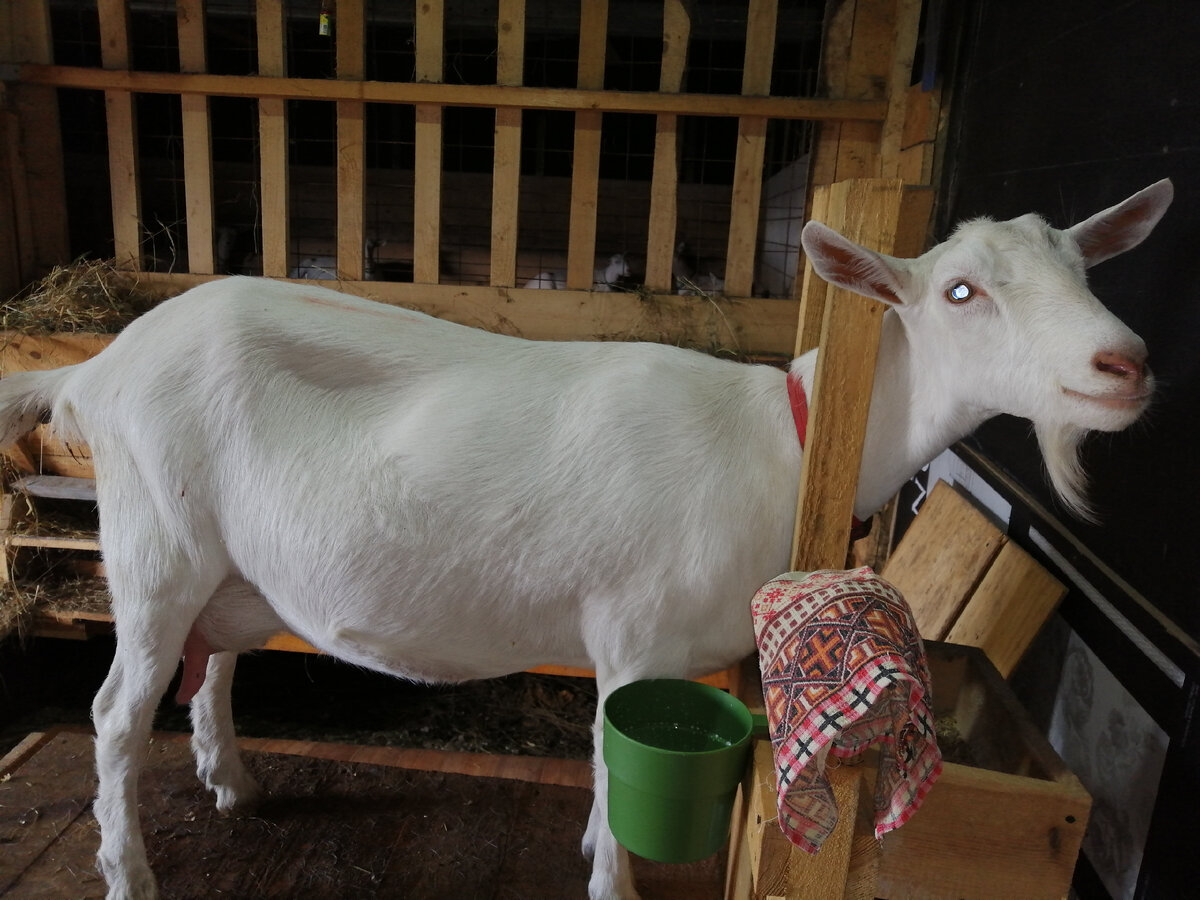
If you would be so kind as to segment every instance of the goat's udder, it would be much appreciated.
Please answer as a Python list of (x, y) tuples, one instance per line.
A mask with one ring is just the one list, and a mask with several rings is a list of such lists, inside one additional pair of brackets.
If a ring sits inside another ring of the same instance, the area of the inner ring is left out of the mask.
[(185, 641), (183, 652), (183, 669), (181, 681), (175, 696), (175, 701), (181, 705), (188, 704), (203, 685), (206, 675), (208, 659), (215, 651), (194, 624)]

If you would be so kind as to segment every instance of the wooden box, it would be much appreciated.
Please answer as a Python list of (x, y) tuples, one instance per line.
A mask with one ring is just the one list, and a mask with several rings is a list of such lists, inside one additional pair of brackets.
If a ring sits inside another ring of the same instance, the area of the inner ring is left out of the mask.
[(760, 742), (748, 788), (745, 823), (736, 823), (731, 867), (728, 896), (762, 898), (883, 898), (887, 900), (1034, 900), (1066, 897), (1091, 806), (1090, 796), (1030, 720), (1003, 679), (979, 649), (953, 644), (926, 642), (945, 769), (920, 809), (907, 824), (876, 841), (873, 832), (875, 758), (829, 770), (842, 819), (818, 855), (809, 855), (790, 844), (776, 826), (775, 776), (769, 743)]

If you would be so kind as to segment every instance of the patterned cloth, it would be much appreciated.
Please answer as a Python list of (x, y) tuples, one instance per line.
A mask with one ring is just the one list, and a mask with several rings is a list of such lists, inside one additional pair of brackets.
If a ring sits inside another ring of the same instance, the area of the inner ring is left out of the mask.
[(869, 569), (784, 574), (761, 587), (751, 604), (759, 650), (764, 694), (777, 772), (780, 827), (792, 842), (813, 854), (837, 823), (838, 811), (825, 771), (826, 753), (842, 758), (854, 756), (881, 742), (876, 795), (876, 838), (906, 822), (918, 807), (943, 768), (929, 705), (929, 675), (923, 647), (909, 608), (898, 591)]

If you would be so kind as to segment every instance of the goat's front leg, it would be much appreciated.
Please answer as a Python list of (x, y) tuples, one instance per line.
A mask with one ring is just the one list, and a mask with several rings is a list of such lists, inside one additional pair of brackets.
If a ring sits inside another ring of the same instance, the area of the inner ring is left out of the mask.
[(231, 652), (216, 652), (209, 656), (205, 681), (191, 702), (190, 712), (193, 729), (191, 744), (199, 777), (207, 787), (215, 793), (217, 809), (224, 813), (247, 813), (254, 809), (262, 795), (261, 788), (247, 771), (236, 743), (231, 701), (232, 682), (238, 654)]
[(603, 678), (598, 674), (598, 703), (594, 729), (594, 797), (588, 824), (583, 841), (583, 852), (592, 858), (593, 867), (589, 885), (589, 900), (638, 900), (639, 896), (634, 884), (628, 851), (617, 842), (608, 825), (608, 772), (603, 757), (603, 720), (604, 701), (611, 692), (630, 679)]

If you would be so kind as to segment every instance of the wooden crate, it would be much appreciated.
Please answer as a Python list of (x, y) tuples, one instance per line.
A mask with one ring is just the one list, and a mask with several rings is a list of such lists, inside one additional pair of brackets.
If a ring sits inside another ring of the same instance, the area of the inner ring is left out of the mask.
[[(776, 825), (775, 779), (752, 778), (744, 785), (750, 813), (744, 826), (735, 830), (734, 845), (742, 854), (731, 869), (727, 898), (881, 898), (885, 900), (1035, 900), (1066, 897), (1090, 811), (1090, 796), (1032, 723), (1004, 681), (979, 648), (928, 641), (935, 716), (943, 733), (952, 724), (962, 738), (959, 748), (943, 734), (939, 740), (947, 757), (944, 772), (910, 822), (876, 842), (873, 833), (874, 761), (868, 753), (860, 764), (831, 769), (831, 778), (842, 815), (837, 828), (817, 855), (811, 856), (789, 844)], [(755, 751), (769, 760), (758, 771), (772, 771), (769, 742), (760, 741)], [(840, 869), (833, 878), (827, 872), (826, 853), (842, 861)]]

